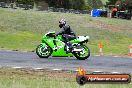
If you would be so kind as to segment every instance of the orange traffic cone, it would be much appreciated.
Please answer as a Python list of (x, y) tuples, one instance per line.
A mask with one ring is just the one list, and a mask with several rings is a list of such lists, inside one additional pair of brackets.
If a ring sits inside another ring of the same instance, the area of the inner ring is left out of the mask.
[(100, 41), (100, 45), (99, 46), (100, 50), (99, 51), (100, 55), (103, 55), (103, 49), (102, 51), (103, 46), (102, 41)]
[(129, 46), (130, 50), (130, 51), (128, 55), (131, 56), (132, 56), (132, 44)]

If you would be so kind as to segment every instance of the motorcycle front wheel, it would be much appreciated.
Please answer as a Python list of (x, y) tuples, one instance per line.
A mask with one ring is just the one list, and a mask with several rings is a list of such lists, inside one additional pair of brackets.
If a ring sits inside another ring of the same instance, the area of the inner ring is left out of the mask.
[(44, 45), (41, 44), (37, 46), (36, 50), (36, 54), (41, 58), (49, 58), (47, 57), (51, 56), (52, 52), (52, 50), (48, 45), (44, 44)]
[(83, 45), (81, 45), (81, 46), (83, 50), (80, 52), (73, 52), (74, 56), (79, 60), (84, 60), (90, 57), (90, 50), (87, 46)]

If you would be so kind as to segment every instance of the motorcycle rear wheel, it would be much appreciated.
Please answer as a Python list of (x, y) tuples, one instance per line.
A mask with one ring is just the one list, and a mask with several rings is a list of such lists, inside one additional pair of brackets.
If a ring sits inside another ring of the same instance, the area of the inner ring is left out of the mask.
[(81, 45), (81, 46), (83, 49), (83, 51), (79, 52), (73, 52), (73, 55), (79, 60), (84, 60), (90, 57), (90, 49), (86, 46), (85, 45)]

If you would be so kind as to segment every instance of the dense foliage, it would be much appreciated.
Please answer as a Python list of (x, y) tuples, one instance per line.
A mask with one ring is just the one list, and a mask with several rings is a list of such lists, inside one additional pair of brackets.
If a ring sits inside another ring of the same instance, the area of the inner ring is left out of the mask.
[(113, 5), (119, 0), (107, 0), (109, 1), (105, 4), (109, 5)]
[[(77, 9), (84, 10), (88, 10), (92, 8), (98, 8), (103, 7), (103, 5), (102, 0), (0, 0), (1, 3), (1, 1), (6, 2), (15, 2), (23, 4), (29, 4), (34, 5), (34, 3), (37, 3), (43, 1), (47, 2), (50, 7), (62, 8), (71, 9)], [(120, 8), (131, 7), (132, 7), (132, 0), (107, 0), (109, 1), (105, 4), (108, 6), (109, 5), (120, 5)]]
[(101, 0), (87, 0), (88, 4), (93, 8), (99, 8), (103, 7), (103, 4)]
[(35, 0), (16, 0), (17, 3), (25, 4), (29, 4), (33, 5), (34, 1)]
[(108, 0), (107, 5), (121, 5), (132, 6), (132, 0)]
[(13, 3), (11, 2), (16, 2), (20, 4), (20, 3), (23, 4), (29, 4), (33, 5), (35, 2), (37, 4), (39, 2), (44, 1), (48, 3), (50, 7), (64, 8), (69, 9), (78, 9), (82, 10), (86, 9), (87, 10), (92, 8), (87, 4), (89, 3), (86, 3), (86, 0), (0, 0), (0, 2), (3, 1), (4, 2), (8, 2)]
[(103, 7), (103, 4), (101, 0), (46, 0), (49, 4), (50, 6), (61, 7), (65, 8), (78, 9), (88, 9), (86, 10), (93, 8), (98, 8)]
[(132, 0), (108, 0), (107, 5), (119, 5), (118, 9), (119, 7), (119, 10), (123, 10), (132, 9)]
[(45, 0), (48, 2), (49, 6), (62, 8), (73, 9), (90, 9), (90, 5), (89, 7), (88, 4), (86, 4), (85, 0)]

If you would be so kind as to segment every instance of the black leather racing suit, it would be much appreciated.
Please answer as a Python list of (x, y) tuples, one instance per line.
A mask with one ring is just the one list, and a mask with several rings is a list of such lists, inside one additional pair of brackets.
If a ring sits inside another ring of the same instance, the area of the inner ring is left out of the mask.
[[(69, 46), (69, 50), (72, 51), (73, 46), (72, 45), (69, 41), (75, 39), (76, 37), (75, 33), (73, 32), (69, 25), (65, 25), (62, 27), (62, 31), (56, 34), (59, 35), (61, 34), (63, 36), (64, 40), (63, 42), (64, 42), (66, 46)], [(66, 48), (65, 46), (66, 53), (67, 52), (68, 52)]]
[(63, 42), (67, 44), (68, 42), (69, 41), (75, 39), (76, 37), (75, 33), (73, 32), (69, 25), (65, 25), (62, 27), (62, 31), (56, 34), (59, 35), (61, 34), (63, 36), (64, 40)]

